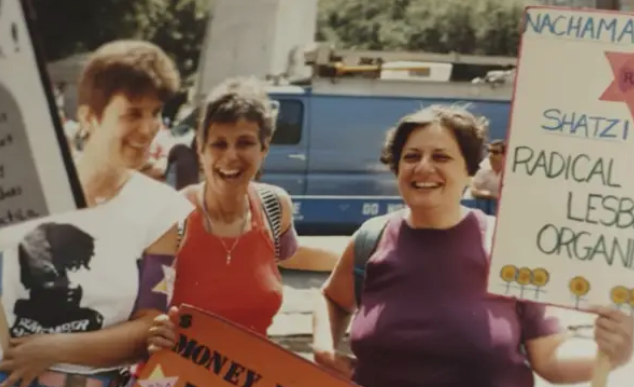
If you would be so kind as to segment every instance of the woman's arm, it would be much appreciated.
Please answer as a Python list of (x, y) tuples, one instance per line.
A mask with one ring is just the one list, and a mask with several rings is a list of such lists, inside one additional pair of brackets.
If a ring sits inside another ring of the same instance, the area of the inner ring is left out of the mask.
[(573, 384), (586, 382), (591, 380), (595, 359), (596, 352), (576, 353), (568, 349), (572, 346), (578, 347), (574, 344), (577, 339), (566, 333), (561, 333), (535, 339), (527, 342), (526, 346), (530, 362), (535, 372), (541, 377), (547, 381), (554, 384)]
[(118, 366), (135, 362), (143, 358), (146, 353), (146, 341), (147, 333), (152, 325), (152, 320), (161, 313), (155, 310), (141, 310), (134, 315), (131, 321), (126, 322), (98, 331), (82, 333), (61, 334), (56, 343), (57, 358), (55, 363), (64, 363), (88, 366), (97, 368)]
[[(110, 367), (137, 361), (145, 356), (147, 347), (146, 338), (154, 318), (165, 311), (167, 304), (167, 295), (151, 290), (163, 280), (163, 276), (148, 278), (157, 284), (145, 283), (145, 273), (142, 273), (142, 284), (138, 302), (141, 304), (130, 320), (98, 331), (82, 333), (62, 334), (59, 341), (57, 362), (98, 367)], [(177, 226), (174, 226), (146, 250), (143, 259), (148, 261), (143, 269), (151, 272), (162, 271), (163, 266), (169, 265), (173, 262), (178, 240)], [(148, 267), (150, 265), (158, 267)]]
[(350, 242), (339, 260), (330, 276), (323, 286), (320, 296), (316, 302), (313, 317), (313, 327), (314, 341), (313, 345), (316, 361), (321, 364), (335, 368), (339, 368), (332, 364), (335, 359), (335, 355), (349, 325), (352, 313), (356, 308), (356, 304), (354, 292), (353, 265), (353, 243)]
[(135, 320), (94, 332), (87, 333), (47, 334), (33, 335), (10, 340), (10, 348), (3, 353), (0, 363), (0, 371), (8, 374), (8, 378), (1, 383), (1, 387), (8, 387), (16, 385), (28, 386), (54, 364), (67, 363), (98, 368), (122, 366), (140, 360), (144, 352), (144, 343), (147, 330), (151, 321), (152, 311), (141, 312), (137, 315)]
[(322, 272), (332, 272), (338, 258), (337, 254), (330, 250), (315, 247), (299, 246), (296, 253), (292, 256), (284, 261), (280, 262), (280, 266), (287, 269)]
[(280, 266), (287, 269), (328, 272), (332, 271), (339, 257), (338, 254), (329, 249), (304, 246), (299, 245), (298, 241), (298, 237), (293, 225), (293, 204), (291, 199), (287, 192), (278, 187), (269, 186), (275, 190), (280, 201), (282, 213), (281, 226), (281, 235), (280, 239), (281, 247), (281, 259)]
[[(596, 362), (597, 346), (593, 346), (583, 353), (578, 352), (579, 339), (567, 332), (549, 335), (528, 340), (526, 345), (531, 364), (535, 372), (547, 381), (557, 384), (573, 384), (591, 381)], [(616, 369), (625, 364), (631, 359), (632, 349), (632, 335), (633, 325), (632, 318), (619, 311), (608, 308), (598, 307), (588, 311), (599, 314), (595, 326), (595, 340), (598, 345), (598, 349), (607, 354), (610, 359), (612, 369)]]
[(313, 317), (313, 346), (315, 362), (349, 378), (351, 378), (355, 360), (339, 352), (338, 349), (348, 327), (352, 313), (356, 308), (353, 273), (353, 242), (350, 242), (344, 252), (324, 286), (315, 306)]

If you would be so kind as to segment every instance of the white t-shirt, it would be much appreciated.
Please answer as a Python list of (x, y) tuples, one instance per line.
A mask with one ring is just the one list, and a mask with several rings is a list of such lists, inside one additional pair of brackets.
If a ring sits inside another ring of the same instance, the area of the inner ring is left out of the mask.
[(501, 178), (500, 174), (495, 172), (492, 168), (486, 168), (484, 169), (479, 169), (473, 179), (473, 184), (475, 188), (488, 191), (492, 194), (497, 197), (499, 191)]
[[(118, 195), (109, 201), (96, 207), (35, 220), (0, 231), (0, 246), (4, 246), (2, 272), (2, 301), (12, 336), (17, 337), (44, 332), (81, 332), (99, 330), (128, 320), (133, 311), (139, 288), (139, 263), (144, 251), (176, 223), (187, 216), (194, 208), (189, 201), (170, 187), (134, 171), (132, 176)], [(102, 371), (88, 367), (60, 364), (52, 369), (66, 372), (91, 373)]]

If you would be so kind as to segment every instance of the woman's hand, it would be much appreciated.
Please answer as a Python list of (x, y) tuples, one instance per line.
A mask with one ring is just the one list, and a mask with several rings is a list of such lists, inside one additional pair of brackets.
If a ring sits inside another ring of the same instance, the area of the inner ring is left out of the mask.
[(353, 371), (356, 365), (356, 359), (345, 354), (334, 351), (314, 350), (314, 359), (316, 363), (349, 379), (352, 378)]
[(608, 356), (613, 367), (618, 367), (628, 363), (632, 357), (634, 341), (634, 318), (626, 315), (620, 311), (609, 307), (594, 307), (589, 310), (598, 314), (595, 324), (595, 330), (594, 337), (600, 351)]
[(19, 381), (21, 387), (27, 387), (42, 374), (47, 371), (50, 367), (59, 362), (57, 356), (59, 352), (60, 344), (59, 340), (63, 338), (63, 335), (57, 334), (39, 334), (20, 338), (10, 339), (10, 349), (4, 353), (2, 361), (0, 361), (0, 371), (7, 373), (8, 377), (0, 386), (5, 387), (16, 385)]
[(150, 354), (165, 349), (171, 349), (176, 343), (176, 334), (175, 332), (178, 319), (178, 308), (174, 306), (169, 309), (168, 314), (158, 315), (153, 321), (153, 326), (150, 328), (148, 338), (148, 351)]

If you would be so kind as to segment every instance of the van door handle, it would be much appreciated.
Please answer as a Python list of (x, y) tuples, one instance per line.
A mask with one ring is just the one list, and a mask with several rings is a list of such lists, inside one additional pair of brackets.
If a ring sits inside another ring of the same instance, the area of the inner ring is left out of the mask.
[(289, 153), (288, 158), (294, 159), (298, 159), (304, 161), (306, 160), (306, 155), (304, 154), (290, 154)]

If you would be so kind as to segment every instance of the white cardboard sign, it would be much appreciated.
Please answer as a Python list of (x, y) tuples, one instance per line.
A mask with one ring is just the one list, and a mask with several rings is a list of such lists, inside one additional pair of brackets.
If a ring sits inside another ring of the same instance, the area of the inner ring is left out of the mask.
[(34, 44), (33, 21), (28, 18), (30, 14), (27, 2), (15, 0), (0, 0), (0, 228), (56, 213), (72, 211), (84, 206), (84, 200), (54, 102), (51, 88), (42, 58)]
[(611, 305), (628, 313), (634, 313), (634, 128), (632, 124), (634, 108), (634, 16), (628, 14), (602, 11), (539, 7), (529, 7), (526, 12), (509, 134), (488, 289), (490, 293), (575, 308), (583, 308), (591, 304)]

